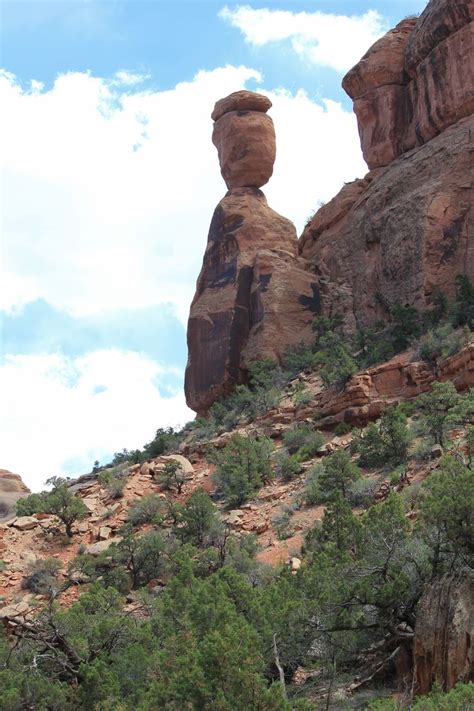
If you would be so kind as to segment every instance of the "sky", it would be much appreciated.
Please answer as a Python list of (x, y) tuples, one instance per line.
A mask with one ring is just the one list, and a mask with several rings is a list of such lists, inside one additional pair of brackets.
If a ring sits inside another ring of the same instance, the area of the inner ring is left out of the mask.
[(344, 185), (368, 171), (361, 155), (356, 124), (350, 100), (340, 88), (342, 77), (378, 38), (404, 17), (423, 11), (425, 0), (266, 1), (241, 4), (210, 1), (120, 0), (0, 0), (0, 201), (0, 467), (20, 474), (32, 490), (39, 490), (50, 475), (75, 476), (90, 470), (95, 460), (106, 464), (117, 450), (137, 448), (153, 438), (157, 427), (180, 426), (195, 416), (185, 405), (182, 382), (186, 360), (186, 323), (213, 210), (226, 191), (211, 138), (214, 101), (244, 87), (270, 96), (277, 139), (277, 158), (272, 179), (264, 189), (271, 207), (294, 221), (299, 233), (309, 215)]

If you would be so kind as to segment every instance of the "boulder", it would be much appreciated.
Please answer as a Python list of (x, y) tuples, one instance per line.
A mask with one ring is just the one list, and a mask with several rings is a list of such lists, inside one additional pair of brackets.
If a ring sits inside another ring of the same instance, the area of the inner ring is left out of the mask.
[(211, 115), (212, 121), (218, 121), (224, 114), (235, 111), (250, 111), (266, 113), (271, 107), (272, 103), (269, 98), (264, 95), (246, 90), (240, 90), (231, 94), (224, 98), (217, 101)]
[(259, 188), (268, 182), (272, 174), (276, 153), (275, 133), (272, 119), (266, 114), (256, 111), (233, 111), (223, 115), (214, 125), (212, 140), (218, 151), (221, 173), (229, 189), (241, 187), (250, 187)]
[(21, 517), (18, 517), (12, 521), (10, 525), (21, 531), (31, 530), (39, 525), (39, 522), (37, 518), (33, 516), (25, 516)]
[(185, 457), (181, 455), (176, 454), (169, 455), (160, 457), (160, 461), (175, 461), (179, 463), (184, 473), (191, 476), (194, 472), (194, 468), (190, 461)]

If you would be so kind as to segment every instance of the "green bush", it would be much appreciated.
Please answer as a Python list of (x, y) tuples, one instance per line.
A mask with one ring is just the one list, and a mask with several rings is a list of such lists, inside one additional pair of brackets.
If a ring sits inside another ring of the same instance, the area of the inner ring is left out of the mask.
[(324, 438), (319, 432), (312, 429), (310, 425), (303, 424), (297, 425), (288, 430), (284, 433), (282, 438), (283, 444), (288, 451), (290, 455), (297, 454), (301, 462), (316, 455), (324, 443)]
[(432, 387), (431, 392), (426, 393), (418, 397), (417, 401), (417, 405), (421, 412), (420, 424), (421, 430), (430, 436), (436, 444), (440, 444), (443, 448), (445, 444), (446, 433), (452, 425), (452, 420), (451, 416), (454, 408), (459, 404), (460, 398), (452, 382), (449, 381), (445, 382), (435, 382)]
[(275, 458), (275, 469), (277, 476), (289, 481), (298, 475), (301, 470), (301, 465), (299, 457), (296, 455), (291, 455), (284, 450), (279, 452)]
[(30, 516), (39, 512), (44, 511), (45, 500), (46, 492), (41, 493), (34, 493), (19, 499), (16, 503), (16, 512), (17, 516)]
[(400, 352), (407, 349), (411, 344), (413, 340), (419, 337), (422, 329), (420, 316), (414, 307), (405, 305), (396, 304), (391, 311), (391, 315), (392, 323), (390, 329), (390, 337), (395, 353)]
[(46, 559), (37, 561), (31, 566), (28, 575), (22, 580), (22, 587), (36, 594), (49, 594), (57, 584), (57, 575), (62, 566), (61, 562), (54, 558), (48, 558)]
[(357, 361), (352, 357), (350, 345), (343, 337), (338, 334), (333, 332), (329, 332), (319, 338), (317, 343), (313, 361), (315, 366), (320, 366), (319, 373), (323, 381), (324, 385), (328, 386), (345, 383), (358, 369)]
[(217, 533), (219, 526), (219, 519), (216, 508), (209, 496), (203, 489), (196, 489), (191, 495), (184, 506), (178, 507), (177, 516), (177, 521), (174, 529), (177, 536), (184, 542), (190, 542), (194, 545), (201, 547), (212, 541), (213, 535)]
[(69, 487), (65, 479), (58, 477), (51, 477), (46, 483), (52, 486), (52, 490), (31, 495), (18, 500), (16, 507), (18, 516), (29, 515), (40, 512), (50, 513), (57, 516), (65, 526), (66, 536), (70, 538), (73, 534), (72, 527), (76, 521), (84, 519), (89, 512), (82, 500), (71, 492)]
[(305, 487), (303, 495), (304, 501), (308, 506), (319, 505), (323, 499), (323, 495), (321, 490), (320, 481), (322, 475), (324, 471), (324, 467), (322, 463), (319, 463), (309, 469), (306, 475)]
[(128, 522), (134, 526), (137, 526), (148, 523), (159, 523), (164, 513), (166, 504), (163, 500), (163, 498), (153, 493), (151, 493), (144, 496), (131, 506), (128, 512)]
[(299, 343), (289, 348), (285, 353), (283, 357), (283, 362), (285, 370), (289, 373), (290, 376), (294, 376), (308, 369), (312, 369), (314, 364), (314, 354), (312, 349), (302, 341)]
[(402, 410), (398, 406), (386, 408), (378, 424), (372, 423), (361, 433), (354, 438), (352, 447), (360, 456), (360, 465), (367, 467), (373, 467), (387, 465), (395, 465), (406, 462), (412, 438), (407, 423), (407, 418)]
[(112, 471), (105, 469), (98, 474), (98, 481), (100, 485), (107, 489), (109, 496), (114, 499), (122, 498), (125, 485), (125, 477), (115, 473)]
[(186, 481), (186, 476), (181, 463), (177, 460), (171, 459), (165, 463), (163, 469), (158, 475), (158, 482), (163, 488), (168, 490), (175, 489), (177, 494), (180, 495), (183, 487)]
[(324, 501), (329, 501), (337, 493), (341, 495), (344, 499), (348, 499), (349, 487), (360, 478), (361, 474), (360, 470), (357, 465), (353, 463), (349, 454), (345, 451), (340, 449), (335, 451), (332, 455), (326, 458), (323, 465), (322, 471), (319, 477), (319, 484)]
[(269, 462), (273, 447), (272, 441), (267, 438), (256, 439), (235, 434), (227, 445), (221, 451), (215, 450), (214, 457), (217, 466), (213, 475), (219, 489), (223, 494), (230, 508), (241, 505), (260, 488), (274, 476)]
[(351, 432), (352, 428), (350, 424), (345, 422), (341, 422), (336, 425), (336, 426), (334, 430), (334, 434), (337, 436), (342, 436)]
[(468, 684), (458, 683), (455, 687), (448, 692), (444, 692), (438, 688), (433, 689), (431, 693), (425, 696), (417, 697), (412, 703), (408, 705), (395, 699), (384, 699), (373, 702), (368, 706), (368, 711), (471, 711), (474, 707), (474, 684)]
[(367, 507), (373, 502), (373, 498), (378, 486), (377, 482), (369, 479), (360, 478), (351, 484), (348, 489), (348, 499), (352, 506), (357, 507)]
[(454, 321), (454, 325), (466, 325), (472, 330), (474, 330), (474, 286), (467, 275), (458, 275), (456, 278), (456, 301), (453, 319)]
[(450, 324), (443, 324), (435, 328), (429, 330), (419, 338), (417, 352), (418, 357), (430, 363), (435, 364), (439, 358), (446, 358), (455, 354), (465, 345), (467, 338), (465, 333), (453, 330)]

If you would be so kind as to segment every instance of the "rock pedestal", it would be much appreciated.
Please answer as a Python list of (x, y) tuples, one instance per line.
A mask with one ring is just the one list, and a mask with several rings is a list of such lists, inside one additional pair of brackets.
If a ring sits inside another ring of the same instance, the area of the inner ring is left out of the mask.
[(188, 405), (203, 415), (215, 400), (232, 391), (234, 386), (247, 380), (247, 363), (260, 358), (280, 358), (284, 351), (305, 334), (317, 308), (317, 298), (312, 286), (314, 280), (304, 267), (304, 260), (299, 257), (296, 231), (293, 224), (270, 208), (260, 188), (271, 178), (275, 156), (275, 137), (272, 119), (265, 113), (272, 104), (266, 97), (242, 90), (216, 103), (212, 116), (216, 119), (212, 139), (217, 148), (222, 174), (229, 190), (215, 210), (210, 227), (207, 246), (188, 322), (188, 362), (185, 381), (185, 388)]

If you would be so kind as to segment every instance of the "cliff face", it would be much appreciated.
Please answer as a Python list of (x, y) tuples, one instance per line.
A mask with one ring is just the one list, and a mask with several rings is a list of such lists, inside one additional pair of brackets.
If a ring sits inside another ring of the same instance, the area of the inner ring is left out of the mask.
[(267, 207), (259, 188), (270, 178), (275, 153), (274, 134), (263, 97), (246, 92), (245, 110), (236, 110), (235, 94), (217, 103), (213, 116), (216, 120), (213, 139), (218, 149), (223, 176), (230, 190), (215, 212), (188, 327), (189, 360), (186, 378), (187, 404), (201, 413), (246, 376), (247, 362), (262, 357), (279, 358), (292, 343), (311, 338), (310, 323), (315, 314), (344, 314), (346, 331), (352, 332), (380, 319), (388, 320), (393, 303), (410, 304), (421, 310), (428, 308), (437, 289), (453, 298), (456, 274), (474, 275), (473, 198), (474, 65), (473, 36), (474, 1), (432, 0), (419, 18), (405, 20), (374, 44), (343, 80), (343, 87), (353, 99), (364, 156), (371, 170), (364, 178), (343, 187), (339, 194), (316, 213), (303, 231), (296, 251), (293, 225)]

